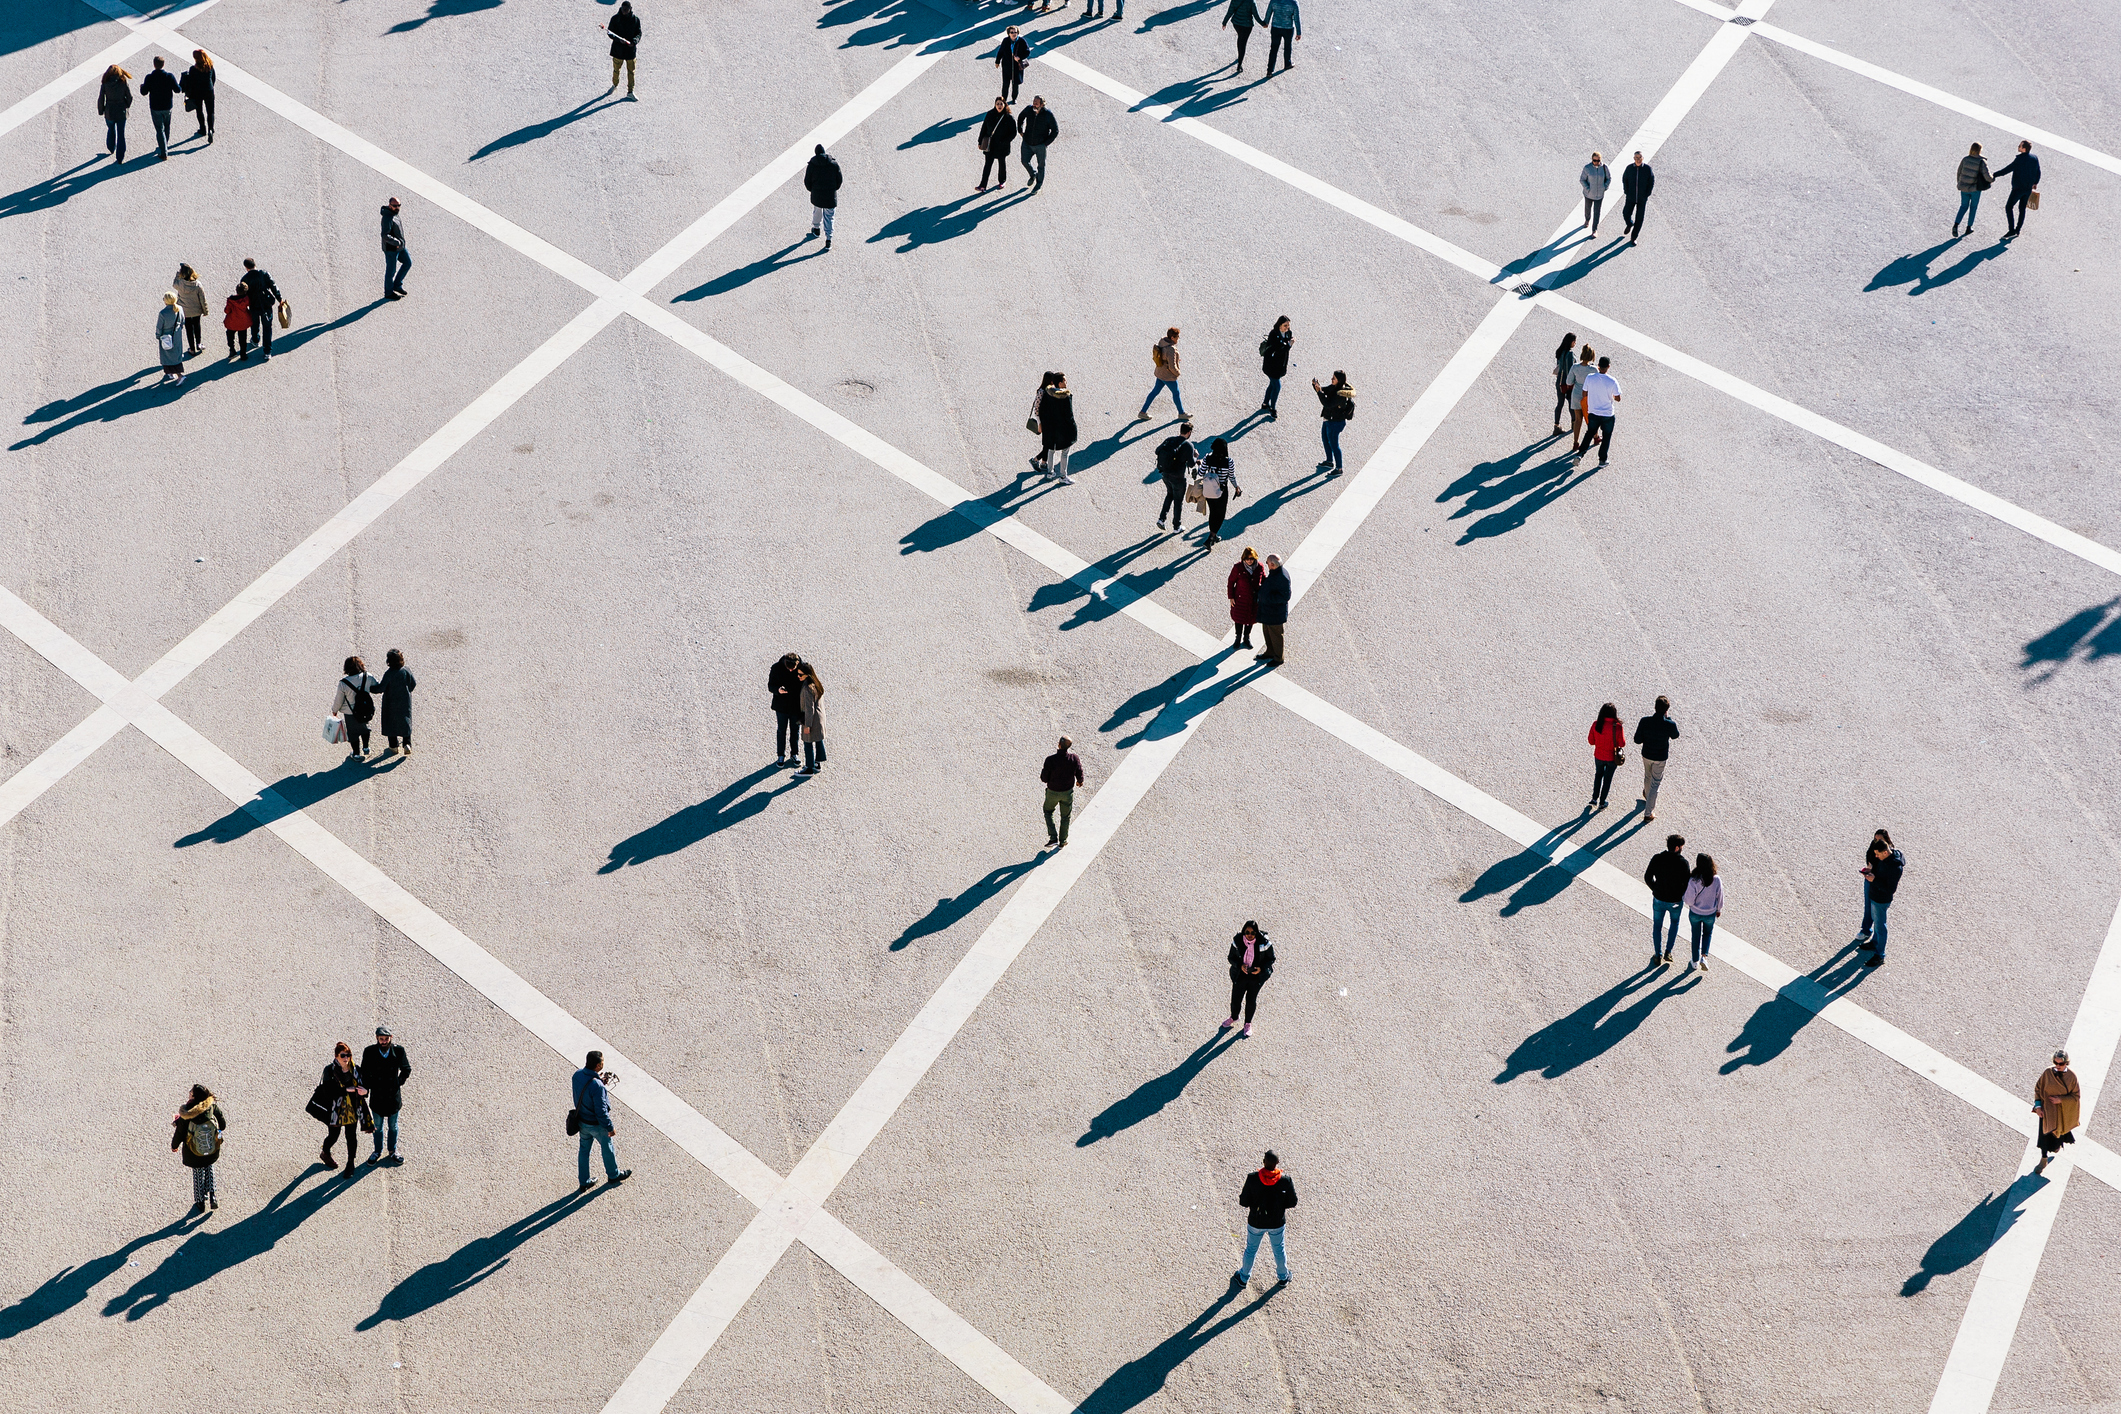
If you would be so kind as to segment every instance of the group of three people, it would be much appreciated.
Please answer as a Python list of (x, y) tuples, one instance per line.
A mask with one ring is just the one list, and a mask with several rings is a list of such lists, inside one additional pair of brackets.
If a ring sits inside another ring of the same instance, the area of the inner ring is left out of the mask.
[[(185, 110), (197, 112), (198, 132), (210, 144), (214, 141), (217, 76), (213, 62), (203, 49), (192, 50), (193, 64), (181, 77), (168, 71), (164, 57), (155, 56), (150, 73), (141, 81), (138, 92), (147, 97), (157, 143), (158, 160), (167, 160), (175, 98), (180, 91), (185, 97)], [(133, 98), (132, 74), (115, 62), (107, 67), (99, 84), (96, 109), (106, 122), (106, 150), (122, 165), (126, 152), (126, 124)]]

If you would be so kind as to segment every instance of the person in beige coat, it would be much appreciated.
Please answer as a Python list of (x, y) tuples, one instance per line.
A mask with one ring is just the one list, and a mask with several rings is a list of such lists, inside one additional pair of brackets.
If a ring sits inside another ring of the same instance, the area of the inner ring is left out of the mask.
[(805, 765), (799, 774), (813, 776), (818, 774), (827, 757), (825, 741), (825, 724), (821, 704), (823, 685), (816, 672), (805, 665), (799, 697)]
[(180, 264), (173, 287), (178, 299), (178, 305), (183, 321), (188, 357), (197, 357), (201, 354), (202, 320), (208, 311), (207, 298), (193, 268), (188, 264)]
[(1139, 412), (1136, 421), (1149, 420), (1149, 407), (1159, 393), (1168, 387), (1172, 401), (1182, 419), (1187, 416), (1179, 389), (1180, 357), (1177, 345), (1181, 330), (1175, 326), (1167, 329), (1166, 337), (1154, 345), (1152, 351), (1155, 381)]
[(2040, 1116), (2038, 1146), (2042, 1156), (2034, 1172), (2042, 1173), (2063, 1144), (2074, 1144), (2073, 1132), (2079, 1122), (2081, 1092), (2077, 1078), (2071, 1070), (2068, 1053), (2058, 1050), (2052, 1058), (2052, 1067), (2042, 1072), (2036, 1083), (2034, 1094), (2034, 1112)]

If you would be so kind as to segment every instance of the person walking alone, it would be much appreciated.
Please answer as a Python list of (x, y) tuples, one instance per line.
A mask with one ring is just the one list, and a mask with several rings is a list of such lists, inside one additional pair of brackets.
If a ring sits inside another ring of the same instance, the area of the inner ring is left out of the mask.
[(1643, 781), (1641, 801), (1645, 808), (1645, 821), (1654, 821), (1658, 795), (1669, 754), (1669, 743), (1680, 735), (1678, 727), (1669, 715), (1670, 704), (1667, 697), (1660, 695), (1655, 700), (1653, 713), (1639, 719), (1631, 739), (1642, 749)]
[(1294, 43), (1302, 38), (1299, 0), (1269, 0), (1265, 18), (1270, 30), (1270, 48), (1266, 76), (1271, 78), (1277, 54), (1282, 58), (1284, 71), (1293, 69)]
[(1310, 383), (1321, 404), (1321, 430), (1325, 459), (1319, 465), (1319, 469), (1328, 471), (1329, 476), (1338, 476), (1345, 470), (1340, 441), (1342, 432), (1355, 413), (1355, 390), (1349, 385), (1344, 370), (1334, 370), (1330, 384), (1322, 388), (1315, 378)]
[(227, 1126), (227, 1118), (216, 1098), (205, 1085), (193, 1084), (187, 1098), (174, 1115), (170, 1149), (180, 1154), (182, 1162), (191, 1171), (194, 1200), (191, 1215), (200, 1215), (218, 1208), (214, 1169), (222, 1149), (222, 1134)]
[(327, 1170), (335, 1170), (339, 1167), (331, 1152), (342, 1131), (345, 1137), (347, 1175), (351, 1177), (356, 1166), (359, 1130), (366, 1090), (362, 1087), (349, 1045), (342, 1041), (335, 1044), (333, 1058), (323, 1069), (319, 1085), (312, 1097), (312, 1112), (320, 1103), (324, 1110), (327, 1134), (320, 1152), (320, 1161)]
[(1265, 650), (1254, 658), (1277, 667), (1284, 662), (1284, 633), (1293, 593), (1292, 583), (1278, 556), (1269, 554), (1266, 559), (1266, 570), (1255, 593), (1255, 610), (1266, 641)]
[[(1072, 740), (1064, 736), (1059, 739), (1056, 751), (1043, 760), (1039, 775), (1045, 787), (1043, 815), (1048, 835), (1048, 848), (1063, 848), (1068, 842), (1068, 832), (1074, 806), (1074, 789), (1085, 781), (1081, 760), (1072, 750)], [(1054, 823), (1058, 810), (1058, 829)]]
[(247, 361), (248, 353), (246, 343), (250, 322), (248, 293), (240, 286), (224, 303), (224, 330), (228, 351), (228, 361)]
[(115, 63), (107, 68), (100, 82), (96, 110), (106, 121), (106, 150), (113, 154), (117, 164), (122, 165), (125, 160), (126, 146), (126, 123), (133, 97), (131, 73)]
[(187, 358), (201, 356), (202, 321), (208, 310), (206, 296), (193, 268), (188, 264), (180, 264), (174, 285), (180, 312), (183, 316)]
[(805, 169), (804, 184), (812, 206), (812, 220), (806, 240), (823, 233), (825, 250), (831, 249), (838, 192), (843, 182), (843, 174), (835, 158), (828, 154), (823, 144), (814, 144), (814, 152)]
[(1653, 856), (1644, 873), (1644, 881), (1652, 893), (1652, 966), (1670, 966), (1678, 935), (1681, 915), (1691, 877), (1691, 870), (1683, 853), (1685, 839), (1676, 833), (1667, 836), (1665, 850)]
[(1968, 155), (1961, 159), (1956, 170), (1956, 186), (1960, 196), (1960, 202), (1951, 232), (1955, 238), (1960, 235), (1960, 225), (1963, 220), (1968, 235), (1972, 234), (1981, 194), (1994, 183), (1982, 153), (1981, 143), (1971, 143)]
[(1233, 1276), (1232, 1285), (1243, 1286), (1248, 1282), (1262, 1236), (1270, 1240), (1279, 1282), (1286, 1284), (1293, 1275), (1287, 1263), (1284, 1244), (1286, 1211), (1299, 1203), (1293, 1181), (1281, 1168), (1279, 1158), (1271, 1149), (1264, 1154), (1262, 1169), (1247, 1175), (1237, 1202), (1248, 1210), (1248, 1233), (1241, 1266)]
[(1579, 226), (1588, 227), (1594, 238), (1602, 215), (1602, 201), (1610, 182), (1611, 170), (1603, 163), (1601, 154), (1594, 151), (1590, 160), (1581, 171), (1579, 180), (1584, 200), (1584, 216)]
[(1293, 342), (1293, 332), (1289, 316), (1278, 316), (1273, 327), (1259, 345), (1263, 373), (1268, 380), (1260, 411), (1266, 414), (1269, 421), (1278, 420), (1278, 400), (1283, 380), (1286, 376)]
[(2033, 1172), (2042, 1175), (2063, 1144), (2075, 1144), (2074, 1132), (2080, 1118), (2081, 1090), (2078, 1079), (2070, 1068), (2070, 1059), (2067, 1051), (2059, 1050), (2053, 1054), (2051, 1067), (2041, 1073), (2034, 1090), (2034, 1113), (2038, 1115), (2040, 1127), (2037, 1143), (2041, 1157)]
[(591, 1051), (586, 1054), (584, 1067), (573, 1073), (571, 1087), (574, 1107), (579, 1118), (578, 1171), (578, 1192), (590, 1189), (589, 1158), (593, 1142), (599, 1146), (607, 1182), (615, 1186), (630, 1177), (632, 1170), (618, 1168), (613, 1145), (615, 1129), (609, 1106), (609, 1084), (616, 1078), (603, 1070), (602, 1051)]
[(386, 737), (386, 755), (394, 752), (403, 757), (409, 757), (411, 744), (410, 695), (417, 685), (401, 651), (392, 648), (386, 655), (386, 671), (381, 680), (381, 728)]
[(1903, 853), (1894, 846), (1888, 831), (1880, 827), (1867, 848), (1860, 874), (1864, 881), (1864, 918), (1856, 943), (1875, 954), (1864, 965), (1876, 968), (1884, 963), (1888, 939), (1888, 912), (1904, 873), (1905, 861)]
[(1994, 180), (2010, 175), (2011, 185), (2005, 207), (2007, 228), (2006, 239), (2015, 239), (2023, 230), (2028, 202), (2035, 198), (2041, 175), (2041, 165), (2038, 158), (2032, 154), (2029, 141), (2021, 141), (2011, 162), (1993, 173)]
[(1271, 977), (1275, 964), (1274, 944), (1255, 922), (1249, 919), (1232, 939), (1227, 958), (1232, 985), (1229, 1015), (1219, 1029), (1226, 1030), (1238, 1025), (1241, 1011), (1243, 1024), (1240, 1037), (1251, 1037), (1258, 993)]
[(1055, 476), (1064, 484), (1071, 485), (1075, 482), (1068, 469), (1069, 450), (1077, 439), (1078, 431), (1070, 392), (1063, 372), (1056, 371), (1040, 394), (1037, 413), (1042, 451), (1032, 463), (1050, 477)]
[(1156, 449), (1156, 465), (1165, 489), (1164, 501), (1156, 522), (1158, 528), (1163, 530), (1166, 513), (1170, 516), (1173, 534), (1182, 532), (1181, 513), (1192, 472), (1198, 461), (1198, 454), (1191, 441), (1195, 425), (1189, 420), (1181, 423), (1177, 433), (1165, 439)]
[(1554, 383), (1557, 399), (1553, 413), (1553, 431), (1557, 436), (1562, 432), (1561, 417), (1570, 400), (1569, 376), (1576, 361), (1574, 351), (1578, 336), (1573, 332), (1567, 332), (1555, 351)]
[(769, 700), (776, 717), (776, 764), (794, 764), (799, 755), (803, 716), (800, 697), (807, 666), (794, 651), (788, 651), (770, 667), (768, 680)]
[(261, 356), (265, 362), (271, 359), (272, 325), (275, 302), (281, 297), (272, 276), (258, 268), (254, 259), (246, 258), (243, 262), (246, 272), (241, 282), (249, 293), (251, 320), (250, 341), (253, 348), (262, 345)]
[(196, 48), (192, 51), (193, 65), (182, 76), (181, 87), (187, 99), (186, 107), (196, 113), (198, 122), (197, 136), (203, 136), (210, 146), (215, 138), (215, 107), (217, 76), (212, 60), (205, 50)]
[(1601, 356), (1598, 361), (1597, 370), (1582, 381), (1586, 425), (1582, 445), (1576, 454), (1580, 457), (1596, 442), (1599, 448), (1598, 467), (1607, 465), (1617, 414), (1617, 405), (1622, 397), (1619, 384), (1609, 373), (1611, 358)]
[(158, 160), (167, 161), (170, 129), (173, 118), (174, 97), (179, 87), (177, 77), (167, 71), (165, 57), (158, 55), (153, 59), (152, 71), (142, 80), (139, 91), (148, 98), (150, 118), (156, 136)]
[(373, 694), (382, 690), (381, 682), (366, 672), (364, 660), (357, 656), (350, 656), (344, 661), (342, 678), (337, 684), (331, 706), (331, 715), (343, 718), (350, 760), (359, 759), (369, 749), (376, 706)]
[(1588, 733), (1588, 742), (1594, 750), (1594, 780), (1588, 808), (1595, 810), (1605, 807), (1614, 774), (1625, 759), (1625, 728), (1618, 715), (1616, 706), (1610, 702), (1602, 705)]
[(1704, 852), (1697, 855), (1683, 898), (1690, 928), (1691, 961), (1689, 971), (1697, 970), (1706, 974), (1713, 929), (1726, 903), (1726, 892), (1713, 858)]
[(1020, 35), (1018, 27), (1013, 25), (1008, 28), (995, 56), (995, 64), (1000, 72), (1002, 98), (1013, 104), (1019, 98), (1024, 68), (1028, 64), (1029, 48), (1027, 41)]
[(1242, 496), (1242, 490), (1236, 481), (1234, 464), (1226, 439), (1218, 437), (1212, 440), (1209, 451), (1199, 465), (1207, 517), (1207, 535), (1203, 548), (1212, 548), (1218, 541), (1229, 503), (1233, 495)]
[(163, 307), (157, 314), (155, 331), (162, 376), (157, 385), (168, 383), (181, 384), (184, 378), (185, 338), (184, 322), (175, 291), (166, 291), (163, 296)]
[(1256, 597), (1258, 588), (1264, 577), (1265, 571), (1252, 548), (1248, 546), (1243, 551), (1238, 561), (1234, 563), (1226, 580), (1226, 596), (1229, 602), (1229, 615), (1235, 627), (1234, 647), (1252, 647), (1252, 629), (1257, 623)]
[(1018, 124), (1010, 112), (1008, 99), (997, 96), (992, 107), (984, 117), (978, 135), (978, 147), (985, 157), (977, 193), (987, 190), (989, 174), (998, 170), (997, 190), (1005, 188), (1008, 180), (1007, 162), (1010, 146), (1018, 136)]
[(1631, 246), (1637, 244), (1647, 203), (1654, 186), (1654, 171), (1638, 150), (1633, 155), (1633, 162), (1623, 170), (1621, 181), (1624, 195), (1623, 215), (1624, 231)]
[(373, 1147), (367, 1165), (376, 1166), (385, 1154), (387, 1129), (389, 1157), (394, 1161), (398, 1159), (399, 1116), (402, 1106), (402, 1086), (413, 1072), (403, 1048), (395, 1044), (389, 1026), (377, 1026), (375, 1043), (365, 1047), (357, 1070), (369, 1096), (373, 1127)]
[(1260, 21), (1260, 16), (1254, 0), (1230, 0), (1220, 27), (1227, 29), (1234, 25), (1236, 30), (1236, 48), (1235, 71), (1238, 75), (1243, 73), (1246, 51), (1254, 28)]
[(1020, 159), (1026, 178), (1025, 189), (1035, 192), (1042, 189), (1046, 173), (1047, 151), (1058, 135), (1057, 118), (1040, 95), (1035, 95), (1031, 107), (1024, 116), (1021, 125)]
[(406, 294), (403, 281), (412, 264), (407, 241), (400, 217), (401, 204), (398, 198), (392, 196), (380, 209), (380, 236), (384, 267), (383, 296), (385, 300), (399, 300)]
[(801, 669), (801, 686), (798, 699), (803, 719), (802, 731), (805, 764), (799, 775), (817, 776), (827, 759), (824, 716), (822, 710), (823, 685), (819, 675), (805, 663)]
[(600, 27), (610, 36), (611, 78), (607, 92), (616, 91), (622, 64), (625, 71), (628, 100), (635, 99), (635, 77), (638, 46), (642, 36), (642, 25), (632, 6), (631, 0), (623, 0), (608, 24)]
[(1168, 328), (1165, 337), (1152, 346), (1152, 360), (1155, 381), (1137, 416), (1137, 421), (1149, 421), (1149, 408), (1158, 394), (1168, 388), (1175, 408), (1182, 420), (1187, 418), (1179, 386), (1180, 372), (1180, 355), (1177, 346), (1181, 331), (1176, 325)]

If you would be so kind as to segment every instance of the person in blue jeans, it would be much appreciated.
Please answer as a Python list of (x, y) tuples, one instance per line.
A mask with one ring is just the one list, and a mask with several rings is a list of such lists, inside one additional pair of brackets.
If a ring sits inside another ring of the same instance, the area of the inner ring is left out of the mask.
[(383, 298), (391, 301), (405, 296), (403, 281), (412, 264), (400, 216), (401, 202), (393, 196), (380, 210), (380, 232), (384, 266)]
[(572, 1084), (574, 1107), (579, 1115), (578, 1192), (593, 1187), (589, 1174), (589, 1159), (592, 1140), (601, 1147), (603, 1165), (608, 1183), (616, 1185), (631, 1176), (631, 1170), (618, 1168), (612, 1143), (613, 1131), (607, 1082), (614, 1078), (602, 1070), (603, 1058), (601, 1051), (589, 1051), (585, 1059), (585, 1067), (573, 1073)]
[(1270, 1240), (1279, 1281), (1286, 1284), (1293, 1276), (1286, 1261), (1284, 1241), (1286, 1211), (1297, 1205), (1298, 1200), (1292, 1180), (1280, 1167), (1278, 1156), (1270, 1150), (1264, 1154), (1263, 1168), (1247, 1176), (1238, 1200), (1239, 1205), (1248, 1208), (1248, 1234), (1241, 1267), (1233, 1275), (1232, 1286), (1240, 1286), (1248, 1282), (1262, 1237)]
[(1713, 858), (1704, 852), (1697, 856), (1683, 899), (1688, 915), (1691, 943), (1690, 971), (1706, 972), (1714, 928), (1725, 903), (1725, 890)]
[(1173, 403), (1181, 419), (1187, 418), (1179, 386), (1181, 370), (1180, 354), (1176, 346), (1180, 336), (1180, 329), (1174, 326), (1167, 329), (1166, 336), (1152, 347), (1152, 358), (1155, 380), (1137, 416), (1138, 421), (1149, 420), (1149, 408), (1158, 394), (1168, 388)]
[(1970, 145), (1969, 154), (1960, 160), (1956, 172), (1956, 186), (1960, 196), (1960, 203), (1951, 232), (1955, 238), (1960, 235), (1960, 224), (1964, 222), (1967, 234), (1971, 235), (1982, 192), (1993, 182), (1979, 143)]
[(1645, 870), (1644, 881), (1652, 893), (1652, 966), (1669, 966), (1674, 952), (1691, 871), (1683, 853), (1685, 839), (1677, 834), (1669, 834), (1664, 851), (1654, 856)]
[(1355, 413), (1355, 390), (1349, 385), (1344, 371), (1335, 369), (1330, 383), (1322, 387), (1314, 377), (1310, 383), (1321, 402), (1322, 441), (1326, 459), (1319, 464), (1319, 469), (1328, 471), (1329, 476), (1339, 476), (1344, 469), (1340, 440), (1342, 430)]
[(1864, 965), (1874, 968), (1883, 964), (1888, 940), (1888, 910), (1894, 898), (1905, 867), (1904, 855), (1894, 847), (1888, 831), (1882, 828), (1875, 831), (1860, 872), (1865, 882), (1863, 924), (1855, 941), (1875, 955)]

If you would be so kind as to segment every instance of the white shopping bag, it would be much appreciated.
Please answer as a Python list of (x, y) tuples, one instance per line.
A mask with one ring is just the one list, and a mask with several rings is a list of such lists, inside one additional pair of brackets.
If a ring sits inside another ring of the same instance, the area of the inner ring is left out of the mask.
[(335, 744), (344, 744), (348, 739), (344, 718), (338, 714), (332, 714), (325, 720), (322, 733), (325, 741)]

